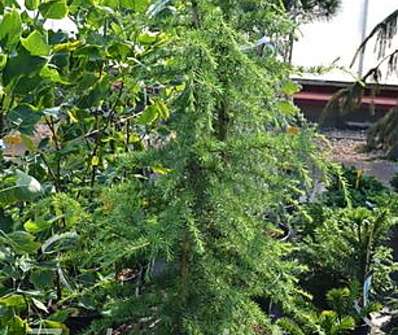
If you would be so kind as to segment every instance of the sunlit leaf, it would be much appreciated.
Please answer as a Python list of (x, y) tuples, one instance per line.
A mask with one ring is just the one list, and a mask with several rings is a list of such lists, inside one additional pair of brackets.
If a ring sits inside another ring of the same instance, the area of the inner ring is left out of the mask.
[(98, 166), (99, 164), (99, 157), (97, 156), (93, 156), (91, 161), (91, 165), (94, 166)]
[(21, 18), (19, 12), (14, 8), (12, 11), (5, 13), (2, 20), (0, 24), (0, 40), (5, 47), (11, 48), (15, 46), (19, 41), (22, 31), (22, 23)]
[(150, 0), (120, 0), (120, 4), (122, 7), (132, 9), (136, 11), (141, 13), (145, 12), (148, 7), (150, 3)]
[(298, 109), (291, 101), (279, 101), (277, 104), (277, 108), (280, 112), (281, 113), (285, 115), (293, 115), (297, 113)]
[(281, 88), (282, 91), (285, 95), (292, 96), (300, 91), (301, 88), (299, 84), (298, 84), (293, 81), (289, 80), (284, 82)]
[(0, 54), (0, 70), (2, 70), (5, 66), (7, 62), (7, 55), (3, 54)]
[(80, 47), (82, 44), (82, 42), (80, 41), (71, 41), (73, 42), (68, 42), (64, 43), (56, 44), (53, 48), (54, 53), (63, 52), (68, 52), (73, 51)]
[(16, 185), (0, 190), (0, 204), (7, 205), (17, 202), (22, 201), (29, 201), (34, 199), (42, 194), (43, 190), (41, 185), (36, 179), (21, 171), (17, 170), (16, 173)]
[(152, 167), (153, 172), (160, 175), (164, 175), (169, 174), (172, 170), (161, 166), (159, 165), (155, 166)]
[(3, 306), (15, 308), (22, 309), (26, 308), (26, 302), (23, 296), (22, 295), (18, 295), (15, 294), (6, 296), (0, 298), (0, 305), (5, 305)]
[(159, 33), (146, 31), (138, 35), (138, 41), (143, 44), (151, 44), (155, 42), (159, 39)]
[(40, 220), (36, 221), (28, 220), (24, 225), (24, 229), (28, 232), (32, 234), (36, 234), (42, 231), (44, 231), (48, 229), (52, 226), (52, 222), (48, 220)]
[(39, 7), (40, 1), (41, 0), (25, 0), (25, 7), (30, 10), (35, 10)]
[(65, 17), (68, 13), (68, 7), (66, 1), (67, 0), (48, 0), (50, 1), (43, 2), (39, 7), (40, 12), (43, 16), (43, 17), (51, 19), (61, 19)]
[(50, 80), (56, 83), (65, 84), (69, 84), (67, 81), (62, 78), (61, 78), (60, 74), (57, 69), (54, 68), (49, 66), (50, 65), (46, 65), (40, 72), (40, 75), (42, 78)]
[(47, 42), (45, 38), (39, 31), (35, 30), (26, 38), (21, 38), (21, 42), (25, 49), (29, 51), (31, 55), (36, 56), (48, 56), (48, 55), (50, 51), (50, 47)]
[(138, 118), (137, 121), (137, 123), (145, 125), (150, 124), (156, 120), (158, 116), (158, 110), (155, 106), (151, 105), (150, 104)]

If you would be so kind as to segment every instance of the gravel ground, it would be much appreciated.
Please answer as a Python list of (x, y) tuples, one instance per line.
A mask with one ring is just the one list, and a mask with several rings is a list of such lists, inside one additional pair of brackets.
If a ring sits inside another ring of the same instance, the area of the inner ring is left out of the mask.
[(388, 185), (391, 179), (398, 171), (398, 163), (383, 159), (383, 152), (366, 152), (365, 148), (366, 144), (366, 132), (360, 131), (349, 131), (333, 130), (325, 132), (325, 136), (329, 139), (331, 147), (330, 156), (333, 160), (340, 162), (347, 166), (353, 166), (364, 171), (368, 175), (373, 176), (380, 180), (383, 184)]

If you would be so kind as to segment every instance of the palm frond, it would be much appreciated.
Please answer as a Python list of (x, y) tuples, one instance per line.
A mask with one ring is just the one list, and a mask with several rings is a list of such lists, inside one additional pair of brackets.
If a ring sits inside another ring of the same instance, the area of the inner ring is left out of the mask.
[(394, 108), (375, 124), (369, 129), (367, 144), (370, 149), (379, 149), (383, 150), (386, 154), (388, 158), (393, 159), (398, 159), (398, 109)]
[(339, 119), (346, 114), (359, 108), (362, 102), (363, 95), (367, 87), (366, 82), (371, 79), (377, 85), (379, 84), (382, 77), (381, 66), (387, 62), (388, 69), (387, 74), (389, 74), (396, 70), (398, 65), (398, 48), (382, 58), (376, 66), (369, 70), (362, 78), (351, 85), (340, 90), (332, 96), (325, 107), (320, 117), (319, 124), (323, 125), (330, 116), (337, 113), (337, 118)]
[(398, 32), (398, 9), (389, 15), (382, 21), (374, 27), (370, 33), (359, 46), (355, 54), (350, 66), (353, 67), (360, 54), (364, 51), (366, 47), (369, 42), (373, 37), (377, 36), (376, 45), (376, 50), (378, 50), (378, 58), (384, 57), (387, 49), (387, 47), (391, 47), (391, 42), (394, 37)]
[(326, 124), (326, 121), (330, 119), (331, 115), (335, 117), (337, 123), (341, 123), (342, 117), (347, 113), (354, 110), (357, 110), (361, 103), (363, 95), (365, 89), (365, 85), (360, 81), (358, 81), (353, 84), (340, 90), (335, 94), (331, 98), (323, 110), (320, 116), (319, 123), (321, 126)]

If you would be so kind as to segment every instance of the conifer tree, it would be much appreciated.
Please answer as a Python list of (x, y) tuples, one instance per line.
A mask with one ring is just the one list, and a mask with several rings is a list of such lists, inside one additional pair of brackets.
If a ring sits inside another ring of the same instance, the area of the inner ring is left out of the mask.
[[(283, 8), (268, 1), (194, 0), (187, 4), (181, 1), (178, 15), (163, 18), (169, 34), (175, 34), (174, 43), (166, 53), (173, 56), (158, 69), (166, 87), (172, 81), (174, 86), (169, 88), (171, 117), (164, 125), (163, 142), (155, 148), (129, 155), (121, 165), (131, 171), (125, 182), (106, 191), (103, 198), (105, 219), (97, 234), (104, 247), (100, 252), (107, 263), (137, 264), (147, 276), (140, 292), (132, 304), (138, 320), (150, 310), (154, 328), (142, 330), (152, 334), (268, 334), (276, 328), (268, 309), (276, 304), (286, 314), (297, 318), (300, 313), (297, 301), (304, 299), (297, 284), (296, 275), (303, 270), (296, 262), (288, 259), (293, 246), (282, 241), (284, 236), (274, 216), (296, 197), (311, 184), (308, 171), (314, 167), (310, 154), (313, 149), (307, 130), (290, 127), (296, 117), (296, 110), (285, 96), (298, 89), (288, 78), (288, 68), (273, 55), (267, 54), (262, 57), (243, 48), (251, 37), (289, 33), (290, 25), (283, 12)], [(249, 27), (250, 18), (261, 14), (263, 19), (257, 26)], [(268, 303), (262, 309), (257, 300), (259, 296)], [(132, 177), (142, 172), (144, 181)]]

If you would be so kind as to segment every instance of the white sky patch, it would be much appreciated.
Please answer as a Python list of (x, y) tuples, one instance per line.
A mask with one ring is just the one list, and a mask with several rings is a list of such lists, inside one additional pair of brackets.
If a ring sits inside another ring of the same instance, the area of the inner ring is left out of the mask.
[[(349, 67), (355, 53), (362, 40), (363, 20), (365, 0), (342, 0), (342, 7), (336, 16), (329, 21), (323, 20), (304, 25), (300, 29), (302, 34), (299, 37), (299, 41), (295, 42), (293, 50), (293, 64), (306, 67), (323, 66), (329, 67), (335, 59), (339, 59), (338, 65), (346, 68), (356, 74), (358, 70), (358, 62), (351, 70)], [(366, 31), (367, 35), (372, 30), (375, 25), (391, 13), (397, 7), (397, 1), (391, 0), (369, 0), (369, 7)], [(353, 81), (353, 76), (340, 70), (336, 70), (320, 75), (315, 75), (307, 74), (303, 77), (310, 79), (317, 79), (335, 81)], [(364, 59), (364, 74), (378, 63), (377, 55), (374, 51), (374, 40), (368, 45)], [(389, 84), (398, 84), (398, 80), (397, 76), (391, 76), (388, 78), (383, 78), (382, 82)], [(397, 45), (397, 40), (394, 41), (393, 47)]]
[[(66, 18), (56, 20), (54, 19), (47, 19), (44, 24), (44, 28), (47, 30), (51, 30), (56, 32), (60, 30), (66, 33), (71, 34), (77, 34), (78, 30), (77, 26), (76, 25), (69, 17), (64, 17)], [(36, 16), (36, 12), (35, 11), (31, 11), (26, 9), (24, 4), (24, 0), (17, 0), (18, 3), (21, 9), (22, 10), (26, 11), (31, 18), (32, 16), (32, 18)]]
[(48, 30), (51, 30), (56, 31), (60, 30), (69, 34), (77, 34), (78, 30), (76, 25), (69, 17), (65, 17), (65, 18), (58, 20), (51, 19), (47, 19), (44, 24), (44, 28)]

